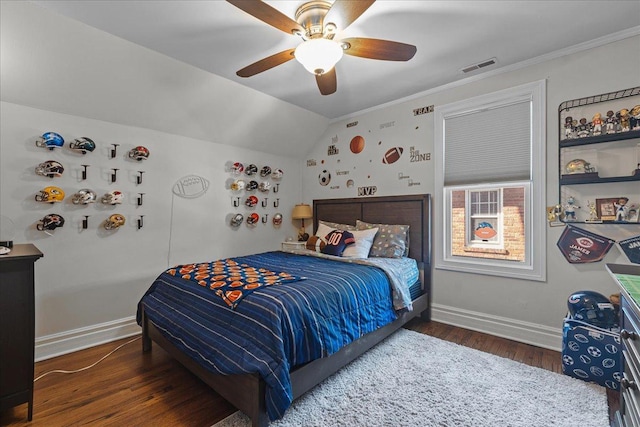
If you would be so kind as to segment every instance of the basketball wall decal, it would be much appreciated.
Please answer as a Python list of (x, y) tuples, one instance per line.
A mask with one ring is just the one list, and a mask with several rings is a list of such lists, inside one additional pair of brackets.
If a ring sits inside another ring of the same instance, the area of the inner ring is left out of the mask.
[(350, 149), (352, 153), (357, 154), (361, 153), (363, 150), (365, 146), (365, 141), (363, 137), (358, 135), (353, 138), (350, 143)]
[(188, 175), (179, 179), (174, 185), (172, 190), (175, 195), (185, 198), (196, 198), (202, 196), (206, 192), (209, 187), (209, 181), (202, 177), (195, 175)]
[(383, 165), (384, 164), (392, 164), (399, 160), (403, 152), (403, 148), (401, 147), (393, 147), (386, 152), (382, 160)]

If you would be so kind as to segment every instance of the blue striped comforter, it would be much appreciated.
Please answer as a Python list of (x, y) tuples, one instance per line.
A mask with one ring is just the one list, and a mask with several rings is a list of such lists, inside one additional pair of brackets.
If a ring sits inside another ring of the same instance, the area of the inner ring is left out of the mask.
[(234, 374), (259, 373), (266, 383), (266, 409), (271, 420), (280, 419), (293, 400), (289, 372), (291, 368), (331, 354), (365, 334), (386, 325), (397, 317), (392, 304), (391, 286), (384, 271), (376, 267), (279, 252), (269, 252), (260, 254), (234, 258), (236, 261), (260, 268), (282, 271), (307, 278), (306, 280), (261, 288), (250, 294), (233, 310), (210, 290), (195, 283), (164, 273), (157, 278), (139, 303), (137, 319), (140, 325), (142, 306), (149, 320), (175, 345), (208, 370), (217, 374)]

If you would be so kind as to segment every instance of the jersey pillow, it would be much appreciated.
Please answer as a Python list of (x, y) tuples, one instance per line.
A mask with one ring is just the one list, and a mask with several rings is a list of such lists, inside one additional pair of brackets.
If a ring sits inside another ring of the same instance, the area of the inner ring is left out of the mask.
[(341, 256), (344, 250), (347, 246), (355, 243), (355, 239), (353, 234), (351, 232), (343, 230), (332, 230), (325, 238), (326, 243), (324, 248), (322, 249), (322, 253), (337, 256)]

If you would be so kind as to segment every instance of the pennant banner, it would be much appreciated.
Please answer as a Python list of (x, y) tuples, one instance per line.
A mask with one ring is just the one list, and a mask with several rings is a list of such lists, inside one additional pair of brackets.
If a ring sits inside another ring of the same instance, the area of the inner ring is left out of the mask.
[(627, 257), (631, 262), (636, 264), (640, 264), (640, 235), (638, 236), (632, 237), (618, 242), (619, 246)]
[(588, 263), (601, 261), (608, 252), (615, 242), (607, 238), (573, 226), (567, 226), (563, 232), (557, 244), (558, 247), (569, 263)]

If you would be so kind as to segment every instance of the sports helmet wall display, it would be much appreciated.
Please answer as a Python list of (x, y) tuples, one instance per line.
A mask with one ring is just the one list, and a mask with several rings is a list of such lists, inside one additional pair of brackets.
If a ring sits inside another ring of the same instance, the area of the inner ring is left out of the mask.
[(95, 142), (91, 139), (87, 137), (80, 137), (69, 143), (69, 148), (73, 150), (81, 152), (82, 154), (86, 154), (88, 152), (92, 152), (95, 150), (96, 146)]
[(128, 157), (135, 160), (140, 161), (148, 159), (150, 153), (149, 151), (146, 147), (142, 146), (137, 146), (129, 151), (128, 153)]
[[(236, 193), (243, 190), (247, 192), (251, 192), (258, 191), (262, 193), (278, 192), (279, 182), (272, 183), (271, 180), (279, 180), (283, 177), (283, 173), (282, 169), (276, 168), (275, 169), (268, 165), (259, 166), (253, 163), (246, 163), (230, 161), (226, 163), (225, 170), (233, 175), (233, 176), (226, 184), (230, 190)], [(269, 212), (259, 213), (255, 212), (245, 215), (235, 212), (227, 220), (230, 226), (234, 228), (239, 227), (244, 222), (252, 228), (259, 223), (269, 224)], [(259, 206), (266, 209), (271, 205), (266, 196), (261, 201), (256, 195), (248, 195), (244, 201), (245, 208), (254, 209)], [(283, 215), (280, 213), (275, 213), (271, 219), (273, 226), (277, 228), (283, 223)], [(242, 205), (241, 198), (234, 193), (231, 198), (231, 203), (233, 207), (237, 209)], [(263, 179), (259, 182), (256, 180), (249, 180), (237, 179), (239, 175), (243, 175), (247, 177), (259, 176)], [(274, 208), (278, 208), (279, 202), (278, 198), (272, 203)]]
[(36, 227), (39, 231), (51, 231), (63, 226), (65, 221), (61, 215), (55, 214), (48, 214), (39, 221)]
[(104, 204), (108, 204), (113, 205), (118, 204), (122, 204), (123, 200), (123, 194), (121, 191), (115, 190), (107, 193), (102, 196), (101, 201)]
[(90, 203), (94, 203), (97, 199), (97, 196), (95, 192), (89, 189), (81, 189), (72, 196), (72, 203), (78, 205), (76, 204), (81, 204), (85, 205)]
[(43, 189), (37, 194), (35, 196), (35, 201), (40, 202), (51, 203), (62, 202), (65, 196), (64, 192), (61, 188), (54, 186), (48, 186)]
[(106, 220), (104, 224), (104, 228), (107, 230), (114, 230), (124, 225), (126, 221), (124, 215), (115, 213), (109, 216), (107, 220)]
[(61, 177), (64, 171), (64, 168), (61, 163), (53, 160), (48, 160), (48, 161), (41, 163), (35, 168), (35, 172), (37, 175), (44, 176), (51, 178), (57, 177)]
[(63, 137), (59, 134), (54, 132), (46, 132), (41, 136), (37, 138), (35, 142), (36, 146), (52, 150), (56, 148), (62, 148), (64, 145), (64, 141)]

